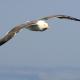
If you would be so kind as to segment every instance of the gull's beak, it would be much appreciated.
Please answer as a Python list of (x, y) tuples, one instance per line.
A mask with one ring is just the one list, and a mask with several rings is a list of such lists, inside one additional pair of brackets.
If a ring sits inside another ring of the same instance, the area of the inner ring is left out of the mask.
[(45, 28), (39, 31), (44, 31), (48, 29), (49, 28)]
[(47, 30), (49, 28), (44, 28), (43, 31)]

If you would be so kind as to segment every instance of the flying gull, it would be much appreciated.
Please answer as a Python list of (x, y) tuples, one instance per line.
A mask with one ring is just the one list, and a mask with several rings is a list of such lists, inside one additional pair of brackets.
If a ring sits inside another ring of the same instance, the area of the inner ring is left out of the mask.
[(48, 27), (48, 23), (45, 21), (51, 19), (51, 18), (55, 19), (53, 18), (65, 19), (77, 21), (80, 21), (80, 19), (75, 18), (70, 16), (64, 15), (54, 15), (50, 16), (44, 17), (40, 19), (34, 20), (27, 22), (24, 23), (16, 26), (13, 28), (8, 32), (7, 31), (7, 35), (6, 33), (1, 39), (0, 37), (0, 47), (2, 45), (14, 37), (16, 33), (18, 33), (20, 30), (26, 28), (24, 29), (28, 29), (32, 31), (41, 31), (41, 32), (46, 30), (50, 27)]

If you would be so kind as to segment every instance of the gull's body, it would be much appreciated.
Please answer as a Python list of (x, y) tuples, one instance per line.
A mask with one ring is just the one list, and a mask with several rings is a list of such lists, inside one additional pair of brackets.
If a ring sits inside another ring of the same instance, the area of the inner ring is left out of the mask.
[(34, 31), (43, 31), (47, 29), (48, 29), (48, 22), (47, 24), (44, 20), (41, 20), (37, 21), (33, 21), (26, 23), (29, 25), (30, 23), (30, 26), (28, 27), (26, 26), (27, 29)]
[(16, 26), (12, 29), (4, 36), (1, 38), (0, 39), (0, 47), (2, 45), (11, 39), (13, 39), (11, 38), (15, 36), (14, 35), (20, 31), (20, 30), (25, 28), (30, 30), (33, 31), (46, 31), (44, 30), (48, 29), (48, 23), (45, 21), (52, 18), (67, 19), (76, 21), (80, 21), (80, 19), (75, 18), (70, 16), (62, 15), (53, 15), (51, 16), (44, 17), (40, 19), (27, 22), (24, 23)]

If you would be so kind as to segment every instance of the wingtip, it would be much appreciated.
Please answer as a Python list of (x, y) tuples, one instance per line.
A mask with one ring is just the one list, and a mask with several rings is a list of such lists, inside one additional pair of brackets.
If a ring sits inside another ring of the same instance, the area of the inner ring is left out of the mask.
[(4, 45), (6, 43), (4, 42), (0, 42), (0, 46)]

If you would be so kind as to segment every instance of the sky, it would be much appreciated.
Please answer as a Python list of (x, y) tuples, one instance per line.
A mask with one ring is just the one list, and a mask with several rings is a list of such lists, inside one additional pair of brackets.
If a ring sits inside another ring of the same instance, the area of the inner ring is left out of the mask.
[[(0, 46), (0, 66), (23, 66), (48, 67), (68, 66), (71, 66), (76, 67), (74, 66), (80, 67), (80, 22), (72, 21), (68, 20), (52, 19), (48, 21), (50, 29), (46, 30), (48, 31), (40, 32), (36, 32), (30, 31), (26, 29), (19, 33), (11, 40), (4, 45), (2, 46)], [(80, 5), (80, 0), (0, 0), (0, 37), (4, 35), (4, 34), (15, 26), (15, 25), (25, 23), (23, 22), (28, 21), (41, 18), (41, 17), (58, 14), (62, 14), (72, 16), (78, 18), (80, 18), (80, 13), (79, 9)]]

